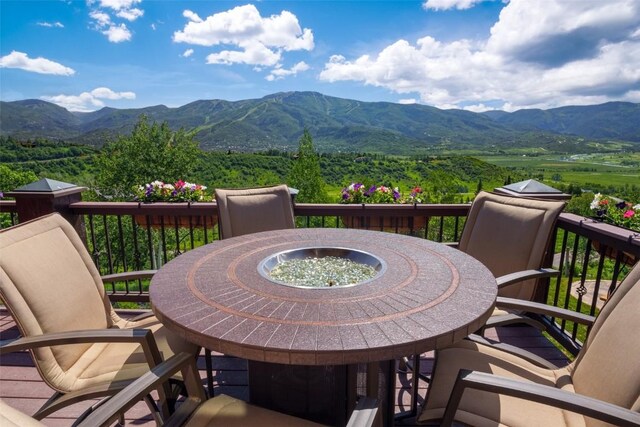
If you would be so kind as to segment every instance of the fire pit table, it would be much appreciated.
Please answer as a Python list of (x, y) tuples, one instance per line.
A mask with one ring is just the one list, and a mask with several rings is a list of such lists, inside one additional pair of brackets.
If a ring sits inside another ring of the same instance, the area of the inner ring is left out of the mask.
[[(214, 242), (181, 255), (161, 268), (151, 281), (150, 298), (154, 313), (166, 327), (188, 340), (215, 351), (248, 359), (250, 399), (253, 403), (327, 424), (344, 425), (355, 402), (357, 364), (379, 367), (381, 378), (367, 378), (367, 393), (376, 397), (382, 396), (385, 425), (393, 423), (395, 358), (436, 349), (462, 339), (482, 326), (493, 310), (497, 292), (495, 277), (477, 260), (445, 245), (418, 238), (376, 231), (313, 228), (262, 232)], [(273, 269), (289, 260), (323, 258), (329, 256), (345, 260), (367, 266), (374, 270), (366, 279), (342, 284), (330, 277), (320, 284), (301, 286), (271, 277)]]

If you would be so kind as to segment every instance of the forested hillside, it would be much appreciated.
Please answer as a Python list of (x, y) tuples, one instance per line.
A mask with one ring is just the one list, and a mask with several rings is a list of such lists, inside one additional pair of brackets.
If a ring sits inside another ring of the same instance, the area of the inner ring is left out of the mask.
[[(394, 157), (376, 154), (348, 153), (335, 153), (320, 155), (321, 174), (328, 186), (331, 201), (338, 202), (340, 189), (354, 181), (401, 187), (401, 191), (417, 185), (426, 188), (430, 201), (436, 202), (449, 201), (464, 201), (475, 191), (480, 180), (487, 189), (503, 185), (507, 178), (516, 179), (524, 176), (470, 157), (456, 156), (427, 156), (408, 158)], [(19, 142), (11, 138), (0, 137), (0, 161), (10, 169), (17, 172), (33, 172), (36, 176), (56, 179), (94, 188), (96, 172), (95, 159), (101, 151), (93, 148), (43, 140)], [(184, 179), (206, 185), (211, 189), (218, 187), (244, 187), (285, 183), (295, 158), (291, 153), (273, 150), (268, 152), (256, 153), (200, 152), (197, 162), (193, 165), (192, 174)], [(0, 188), (0, 191), (8, 191), (14, 188)], [(89, 191), (85, 197), (92, 197)]]
[(293, 151), (305, 127), (310, 131), (319, 152), (362, 152), (393, 155), (428, 155), (454, 150), (486, 153), (517, 149), (523, 153), (534, 152), (579, 153), (607, 150), (614, 151), (640, 143), (640, 104), (612, 103), (586, 107), (567, 107), (551, 110), (524, 110), (512, 113), (494, 112), (483, 114), (460, 110), (443, 110), (419, 104), (407, 105), (383, 102), (365, 102), (328, 96), (313, 92), (287, 92), (270, 95), (260, 99), (236, 101), (199, 100), (177, 108), (170, 108), (161, 105), (137, 109), (120, 109), (106, 108), (90, 113), (72, 113), (46, 101), (30, 100), (0, 103), (1, 134), (24, 140), (38, 137), (100, 147), (117, 136), (130, 133), (142, 114), (153, 121), (167, 122), (172, 129), (182, 128), (193, 136), (203, 150), (251, 152), (271, 150)]

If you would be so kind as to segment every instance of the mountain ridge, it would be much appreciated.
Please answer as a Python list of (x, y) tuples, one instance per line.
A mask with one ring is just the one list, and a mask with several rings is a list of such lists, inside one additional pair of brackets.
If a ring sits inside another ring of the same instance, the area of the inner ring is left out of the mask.
[(43, 100), (0, 101), (0, 133), (18, 138), (37, 138), (61, 139), (98, 146), (120, 134), (128, 134), (143, 113), (151, 120), (165, 121), (174, 129), (183, 128), (192, 134), (204, 150), (260, 151), (270, 149), (294, 150), (303, 128), (310, 129), (319, 151), (364, 151), (388, 154), (422, 154), (448, 147), (463, 147), (479, 149), (486, 147), (500, 148), (536, 146), (543, 150), (559, 149), (573, 151), (586, 138), (601, 140), (640, 142), (640, 104), (614, 102), (590, 106), (574, 106), (543, 110), (520, 110), (511, 113), (500, 111), (478, 113), (462, 110), (444, 110), (420, 104), (398, 104), (387, 102), (369, 102), (333, 97), (315, 92), (279, 92), (261, 98), (235, 101), (218, 100), (197, 100), (179, 107), (159, 105), (133, 109), (118, 109), (107, 107), (88, 113), (74, 113)]

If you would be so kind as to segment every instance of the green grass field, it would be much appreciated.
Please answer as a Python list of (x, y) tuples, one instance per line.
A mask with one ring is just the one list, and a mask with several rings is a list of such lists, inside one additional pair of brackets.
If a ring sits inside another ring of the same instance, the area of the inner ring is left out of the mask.
[(554, 155), (529, 156), (517, 155), (485, 156), (475, 156), (479, 159), (495, 165), (511, 168), (523, 172), (528, 171), (531, 175), (542, 174), (544, 182), (552, 186), (554, 182), (560, 182), (566, 184), (576, 184), (586, 187), (594, 183), (618, 186), (640, 184), (640, 153), (609, 153), (605, 154), (587, 154), (570, 156)]

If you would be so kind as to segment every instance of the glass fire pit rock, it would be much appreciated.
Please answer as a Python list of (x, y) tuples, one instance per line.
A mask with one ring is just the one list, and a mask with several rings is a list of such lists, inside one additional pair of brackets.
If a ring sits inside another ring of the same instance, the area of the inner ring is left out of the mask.
[(387, 269), (384, 261), (367, 252), (346, 248), (319, 247), (288, 250), (274, 254), (261, 261), (257, 268), (261, 275), (272, 282), (288, 286), (321, 289), (336, 287), (343, 287), (359, 285), (370, 281), (382, 274)]

